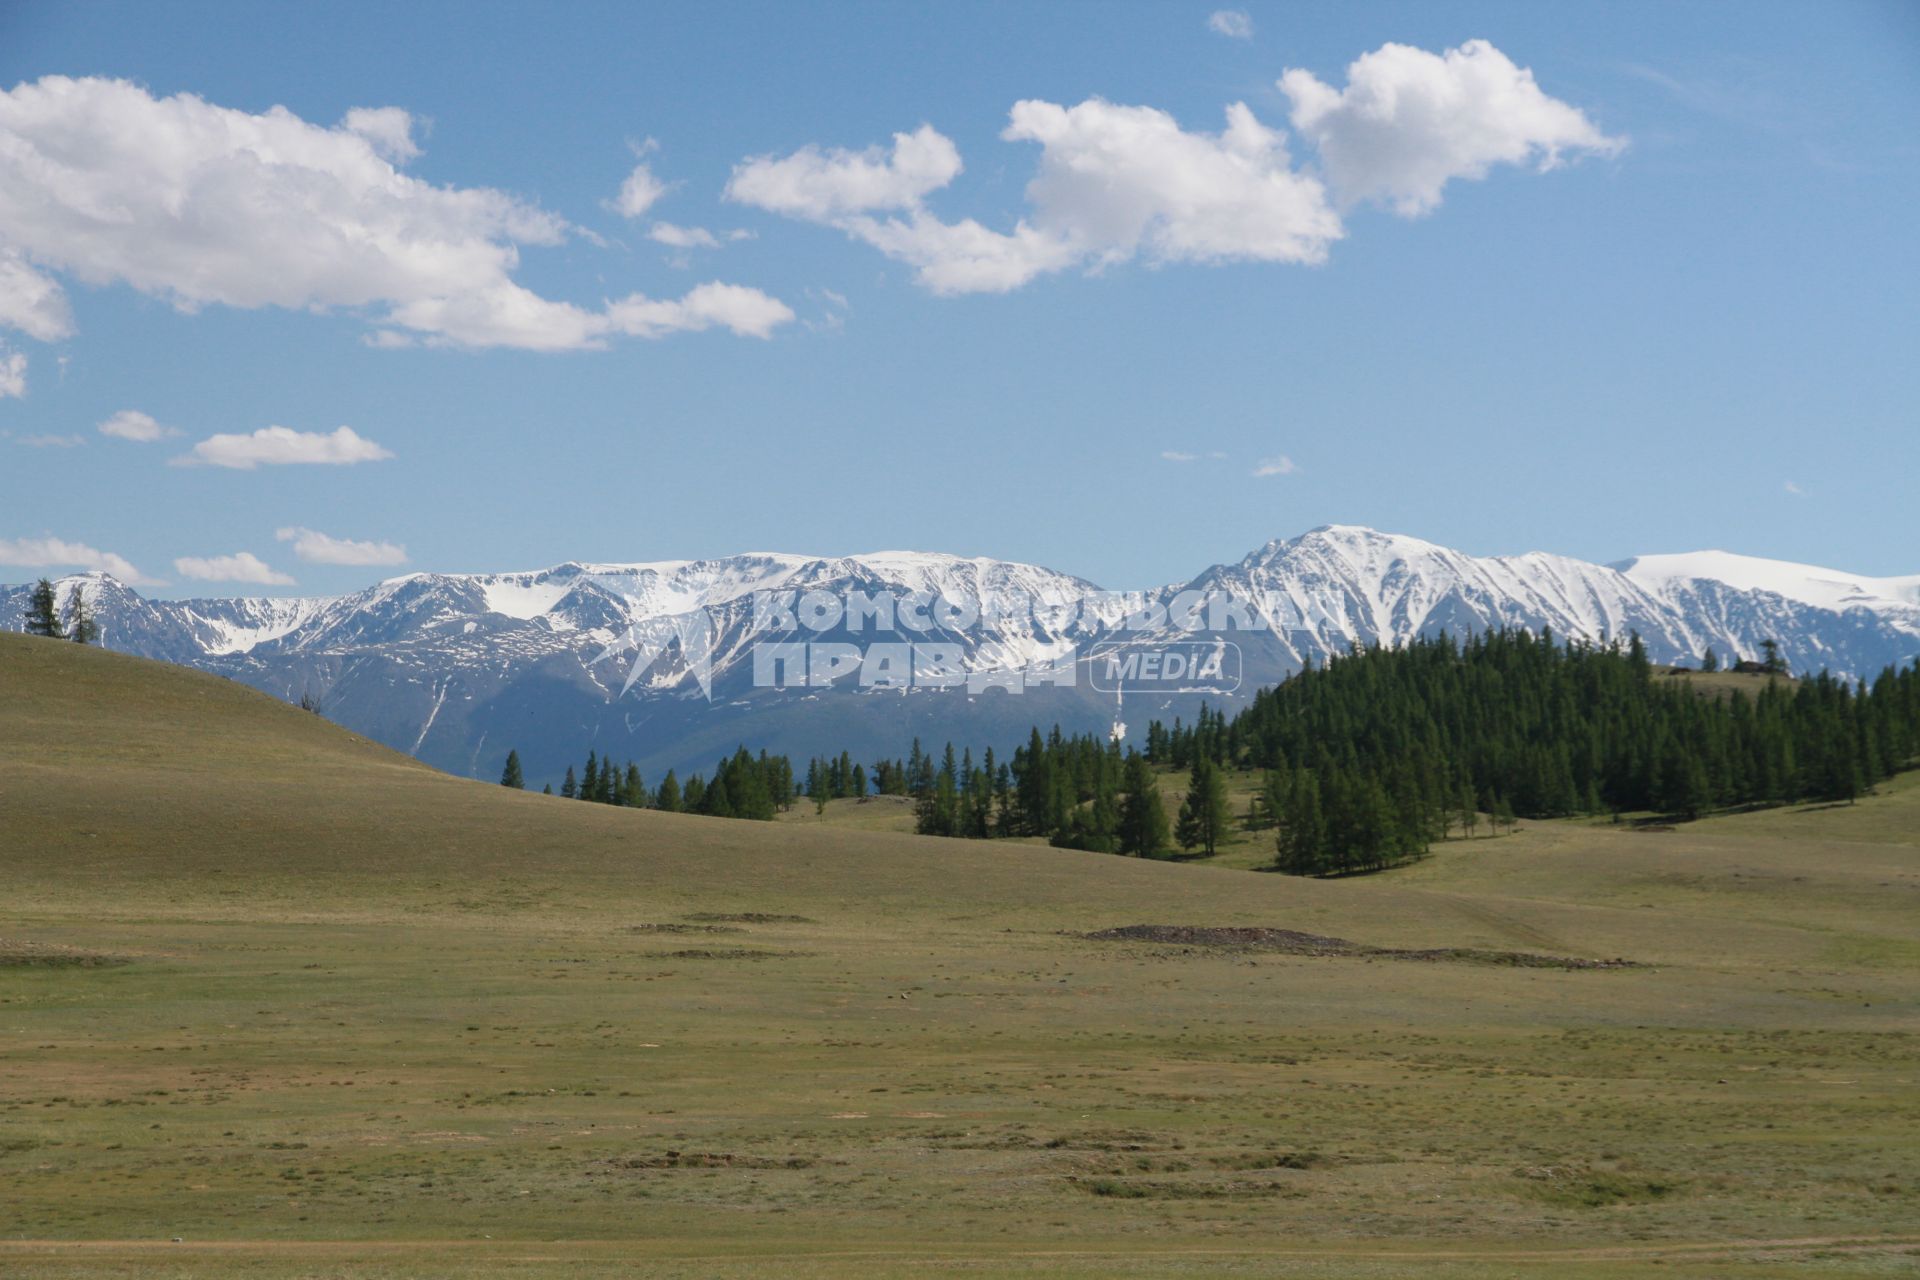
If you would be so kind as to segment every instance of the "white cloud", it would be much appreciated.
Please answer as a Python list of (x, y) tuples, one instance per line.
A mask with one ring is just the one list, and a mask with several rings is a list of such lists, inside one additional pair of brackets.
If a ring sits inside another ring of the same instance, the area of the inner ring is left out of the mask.
[(648, 238), (658, 243), (679, 249), (700, 248), (719, 248), (720, 242), (710, 230), (698, 227), (684, 227), (664, 222), (656, 222), (648, 233)]
[(786, 157), (758, 156), (735, 166), (725, 193), (728, 199), (790, 216), (817, 221), (877, 210), (915, 209), (926, 195), (949, 184), (963, 169), (956, 146), (927, 124), (911, 133), (895, 133), (890, 153), (876, 146), (859, 152), (836, 148), (828, 150), (809, 145)]
[(664, 222), (654, 222), (648, 233), (648, 239), (675, 249), (691, 249), (695, 248), (716, 249), (724, 244), (753, 238), (753, 232), (742, 230), (731, 230), (718, 234), (706, 228), (685, 226)]
[[(946, 223), (922, 206), (924, 196), (949, 182), (962, 168), (952, 143), (926, 126), (913, 135), (896, 135), (892, 153), (804, 150), (784, 159), (759, 158), (736, 168), (728, 197), (788, 215), (829, 223), (916, 268), (920, 283), (939, 293), (1000, 292), (1018, 288), (1038, 275), (1078, 266), (1095, 268), (1143, 255), (1153, 262), (1246, 260), (1318, 262), (1343, 231), (1316, 178), (1292, 170), (1282, 134), (1262, 126), (1244, 104), (1233, 104), (1221, 134), (1187, 132), (1166, 112), (1091, 99), (1071, 108), (1033, 99), (1015, 104), (1002, 139), (1041, 144), (1038, 172), (1026, 190), (1032, 213), (1004, 233), (972, 220)], [(869, 210), (900, 209), (899, 216), (875, 217)]]
[(626, 179), (613, 203), (614, 210), (629, 219), (642, 217), (654, 204), (671, 190), (672, 184), (664, 183), (654, 175), (645, 157), (658, 148), (655, 139), (649, 138), (634, 148), (638, 160), (634, 168)]
[(102, 434), (130, 441), (145, 443), (180, 434), (177, 429), (160, 424), (148, 414), (133, 410), (121, 410), (100, 423), (97, 430)]
[(346, 465), (393, 458), (394, 454), (343, 425), (331, 433), (303, 432), (276, 425), (247, 434), (217, 434), (197, 443), (189, 453), (173, 460), (178, 464), (201, 464), (249, 471), (261, 465), (291, 465), (295, 464)]
[(34, 434), (12, 438), (16, 444), (28, 447), (41, 448), (68, 448), (80, 446), (86, 442), (80, 435)]
[(342, 120), (341, 129), (365, 139), (378, 155), (395, 164), (403, 164), (417, 158), (422, 152), (412, 139), (413, 119), (409, 113), (397, 107), (365, 108), (351, 108)]
[(123, 557), (110, 552), (104, 552), (83, 543), (69, 542), (51, 536), (35, 539), (0, 539), (0, 566), (35, 568), (74, 568), (103, 571), (131, 585), (153, 585), (153, 580), (147, 578)]
[(1297, 473), (1299, 469), (1289, 456), (1282, 455), (1261, 459), (1251, 473), (1254, 477), (1267, 477), (1291, 475)]
[(1177, 463), (1188, 463), (1198, 460), (1199, 455), (1188, 452), (1173, 450), (1161, 452), (1160, 457), (1164, 460)]
[(908, 219), (857, 217), (840, 222), (842, 229), (880, 250), (885, 255), (915, 267), (917, 281), (936, 293), (1008, 292), (1030, 282), (1035, 276), (1067, 268), (1081, 257), (1072, 246), (1023, 222), (1010, 233), (995, 232), (972, 218), (950, 225), (923, 211), (915, 211)]
[(0, 399), (25, 397), (27, 389), (26, 373), (28, 365), (28, 357), (22, 352), (0, 352)]
[(1786, 480), (1783, 485), (1784, 491), (1790, 495), (1797, 496), (1804, 496), (1805, 492), (1804, 488), (1798, 483), (1792, 480)]
[(40, 271), (62, 272), (90, 285), (125, 284), (188, 311), (207, 305), (370, 311), (386, 332), (409, 331), (429, 343), (553, 350), (600, 346), (624, 330), (601, 312), (541, 297), (513, 281), (522, 245), (557, 245), (573, 230), (563, 219), (497, 189), (434, 186), (399, 168), (417, 155), (411, 116), (399, 107), (356, 108), (335, 128), (311, 124), (280, 106), (258, 114), (219, 107), (187, 93), (161, 99), (126, 81), (49, 76), (0, 94), (0, 322), (47, 340), (71, 332), (64, 296)]
[(1347, 68), (1347, 87), (1338, 91), (1303, 69), (1286, 70), (1278, 85), (1292, 102), (1292, 125), (1318, 148), (1322, 166), (1345, 208), (1368, 200), (1387, 204), (1404, 216), (1417, 216), (1435, 208), (1449, 179), (1481, 179), (1494, 164), (1533, 164), (1544, 172), (1581, 153), (1612, 155), (1624, 148), (1625, 140), (1604, 135), (1579, 109), (1543, 94), (1531, 74), (1485, 40), (1471, 40), (1441, 55), (1393, 42), (1360, 57)]
[(35, 269), (17, 252), (0, 240), (0, 326), (17, 330), (40, 341), (53, 342), (70, 336), (73, 330), (70, 304), (58, 283)]
[(1253, 20), (1247, 12), (1235, 10), (1217, 10), (1211, 13), (1207, 21), (1207, 26), (1210, 31), (1236, 40), (1250, 40), (1254, 34)]
[(697, 286), (678, 301), (651, 300), (637, 294), (608, 304), (607, 319), (617, 331), (639, 337), (655, 337), (674, 331), (697, 331), (720, 326), (740, 336), (769, 337), (774, 329), (793, 320), (794, 312), (782, 302), (754, 289), (715, 281)]
[(1482, 177), (1494, 163), (1530, 163), (1547, 170), (1580, 153), (1614, 154), (1625, 144), (1603, 134), (1577, 109), (1544, 95), (1526, 72), (1485, 41), (1472, 41), (1441, 55), (1391, 43), (1354, 61), (1345, 90), (1335, 90), (1304, 71), (1290, 69), (1282, 79), (1296, 129), (1320, 150), (1320, 172), (1296, 170), (1283, 133), (1260, 122), (1243, 102), (1229, 105), (1221, 133), (1188, 132), (1166, 111), (1091, 98), (1071, 107), (1033, 99), (1014, 104), (1002, 140), (1039, 143), (1041, 150), (1025, 213), (1005, 232), (973, 219), (945, 222), (925, 202), (963, 170), (955, 145), (928, 125), (863, 152), (807, 146), (789, 155), (752, 157), (735, 167), (726, 198), (788, 216), (832, 226), (913, 267), (922, 286), (944, 294), (1010, 291), (1043, 274), (1078, 267), (1093, 270), (1139, 257), (1153, 264), (1248, 261), (1318, 264), (1345, 233), (1340, 210), (1328, 196), (1329, 181), (1345, 205), (1377, 199), (1410, 216), (1433, 209), (1447, 180)]
[(295, 579), (273, 569), (250, 552), (239, 552), (229, 555), (206, 557), (184, 557), (173, 560), (175, 571), (184, 577), (208, 581), (233, 582), (269, 585), (293, 585)]
[(337, 565), (368, 566), (390, 566), (406, 563), (407, 555), (403, 546), (385, 541), (360, 541), (335, 538), (317, 531), (300, 527), (288, 527), (277, 530), (276, 540), (292, 543), (295, 555), (304, 562)]

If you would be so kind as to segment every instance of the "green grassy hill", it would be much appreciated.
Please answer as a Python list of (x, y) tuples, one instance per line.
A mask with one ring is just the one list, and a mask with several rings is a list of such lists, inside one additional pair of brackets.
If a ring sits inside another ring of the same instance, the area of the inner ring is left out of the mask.
[[(218, 678), (74, 646), (0, 634), (0, 1274), (10, 1276), (895, 1275), (939, 1267), (970, 1274), (1077, 1276), (1224, 1274), (1537, 1276), (1895, 1274), (1919, 1256), (1920, 792), (1911, 777), (1854, 806), (1723, 817), (1668, 832), (1529, 822), (1514, 836), (1440, 846), (1429, 861), (1383, 877), (1327, 882), (998, 843), (948, 841), (818, 820), (747, 823), (611, 809), (455, 780)], [(1101, 942), (1080, 934), (1132, 924), (1282, 928), (1428, 955), (1317, 954), (1211, 945), (1234, 935)], [(1627, 968), (1541, 967), (1489, 952), (1639, 962)]]

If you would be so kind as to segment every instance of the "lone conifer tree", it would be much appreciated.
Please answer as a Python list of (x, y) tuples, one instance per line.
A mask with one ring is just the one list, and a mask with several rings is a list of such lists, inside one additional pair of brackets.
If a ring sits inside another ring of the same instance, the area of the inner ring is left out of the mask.
[(68, 599), (67, 636), (79, 644), (91, 644), (98, 640), (99, 626), (91, 608), (86, 601), (80, 585), (76, 584), (71, 590)]
[(524, 789), (525, 785), (521, 762), (516, 750), (510, 750), (500, 781), (501, 786), (516, 789)]
[(33, 635), (57, 639), (65, 638), (51, 580), (42, 577), (32, 590), (24, 620), (26, 632)]

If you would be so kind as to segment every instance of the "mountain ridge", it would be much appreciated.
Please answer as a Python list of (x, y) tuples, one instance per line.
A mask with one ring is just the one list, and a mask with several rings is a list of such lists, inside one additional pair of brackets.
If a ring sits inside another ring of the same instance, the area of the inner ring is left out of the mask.
[[(1693, 662), (1710, 645), (1724, 658), (1755, 657), (1773, 639), (1792, 666), (1863, 678), (1920, 654), (1920, 577), (1878, 579), (1718, 552), (1636, 557), (1605, 566), (1541, 551), (1479, 558), (1412, 536), (1337, 523), (1273, 541), (1180, 583), (1120, 593), (1039, 565), (934, 552), (890, 551), (829, 558), (763, 551), (717, 558), (606, 563), (579, 561), (505, 574), (404, 573), (342, 596), (149, 599), (102, 572), (61, 578), (61, 596), (78, 583), (95, 611), (106, 647), (215, 671), (292, 701), (312, 696), (340, 723), (454, 773), (487, 775), (514, 745), (538, 780), (593, 742), (655, 770), (698, 765), (739, 742), (802, 754), (846, 747), (857, 755), (900, 753), (912, 737), (1010, 747), (1036, 722), (1087, 731), (1127, 718), (1189, 716), (1199, 700), (1184, 693), (1120, 698), (1080, 682), (1007, 696), (1004, 690), (873, 689), (849, 686), (774, 689), (755, 683), (756, 645), (769, 632), (760, 605), (813, 592), (973, 602), (907, 639), (951, 646), (967, 673), (1058, 668), (1102, 645), (1159, 646), (1195, 639), (1236, 645), (1244, 667), (1239, 687), (1212, 696), (1225, 704), (1356, 644), (1401, 643), (1417, 635), (1515, 627), (1603, 643), (1637, 632), (1656, 662)], [(1241, 601), (1252, 626), (1181, 630), (1166, 612), (1191, 597)], [(799, 638), (865, 646), (877, 637), (851, 617)], [(0, 588), (0, 628), (20, 628), (27, 587)], [(1699, 574), (1713, 568), (1752, 586)]]

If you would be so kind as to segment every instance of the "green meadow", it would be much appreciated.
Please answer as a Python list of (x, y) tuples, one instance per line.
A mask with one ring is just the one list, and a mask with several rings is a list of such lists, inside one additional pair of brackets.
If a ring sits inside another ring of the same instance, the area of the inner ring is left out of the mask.
[[(1528, 821), (1511, 835), (1441, 843), (1424, 862), (1376, 876), (1319, 882), (1261, 872), (1261, 834), (1200, 865), (912, 835), (910, 806), (844, 801), (759, 824), (585, 805), (446, 777), (302, 712), (211, 676), (74, 646), (0, 634), (0, 1273), (10, 1277), (659, 1276), (1896, 1276), (1920, 1269), (1920, 781), (1911, 773), (1854, 804), (1747, 813), (1673, 827)], [(1250, 926), (1356, 943), (1338, 954), (1244, 943)], [(1133, 924), (1191, 927), (1183, 941), (1086, 937)]]

